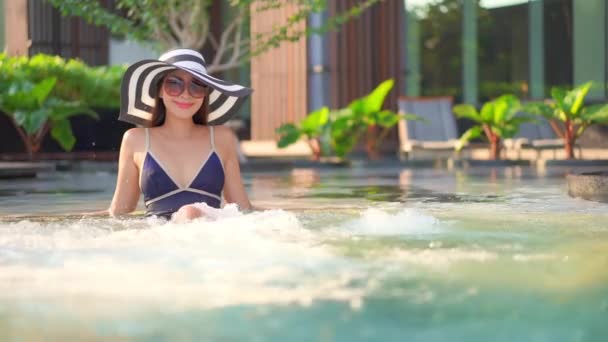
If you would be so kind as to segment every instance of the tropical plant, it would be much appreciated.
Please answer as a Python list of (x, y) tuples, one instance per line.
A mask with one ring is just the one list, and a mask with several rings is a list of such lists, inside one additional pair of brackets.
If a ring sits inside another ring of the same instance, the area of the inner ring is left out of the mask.
[[(258, 55), (287, 41), (296, 41), (308, 34), (330, 30), (359, 15), (365, 10), (381, 0), (363, 0), (346, 8), (329, 19), (324, 27), (308, 27), (304, 24), (311, 13), (321, 11), (327, 7), (327, 0), (232, 0), (228, 1), (206, 0), (114, 0), (116, 8), (107, 8), (98, 0), (45, 0), (60, 11), (63, 15), (81, 17), (88, 22), (108, 28), (112, 34), (145, 43), (156, 43), (159, 50), (182, 47), (200, 50), (210, 46), (216, 53), (208, 64), (208, 72), (213, 73), (237, 67), (252, 57)], [(282, 22), (269, 26), (269, 30), (248, 33), (251, 14), (276, 10), (289, 6), (291, 14)], [(224, 6), (227, 17), (220, 33), (212, 29), (216, 25), (215, 6)]]
[(27, 151), (31, 155), (39, 151), (44, 139), (49, 132), (64, 150), (71, 150), (76, 142), (68, 119), (81, 113), (97, 119), (97, 115), (89, 108), (118, 108), (120, 83), (125, 66), (101, 67), (90, 67), (78, 60), (65, 60), (59, 56), (39, 55), (31, 57), (10, 57), (0, 53), (0, 110), (8, 116), (22, 140)]
[(592, 82), (588, 82), (569, 90), (557, 87), (553, 87), (551, 90), (552, 101), (545, 102), (536, 102), (530, 103), (525, 106), (526, 111), (543, 116), (547, 119), (558, 136), (562, 138), (564, 142), (565, 152), (568, 159), (574, 158), (573, 150), (577, 140), (589, 126), (596, 124), (604, 124), (608, 123), (608, 104), (599, 104), (587, 106), (584, 105), (585, 98), (592, 86)]
[(420, 119), (415, 115), (409, 114), (404, 114), (400, 115), (390, 110), (382, 110), (387, 95), (392, 89), (394, 85), (394, 80), (388, 79), (383, 82), (379, 85), (369, 94), (353, 101), (343, 110), (337, 112), (335, 120), (332, 125), (331, 135), (336, 147), (335, 148), (338, 154), (346, 154), (354, 148), (360, 138), (365, 134), (366, 136), (366, 150), (370, 159), (374, 159), (378, 157), (378, 147), (382, 141), (394, 126), (402, 119), (416, 120)]
[(15, 79), (5, 91), (0, 91), (0, 111), (6, 113), (17, 130), (30, 156), (39, 150), (46, 135), (50, 131), (51, 135), (60, 145), (64, 150), (71, 150), (76, 142), (68, 119), (73, 116), (81, 114), (87, 114), (95, 118), (96, 114), (78, 102), (65, 101), (55, 97), (49, 96), (56, 84), (56, 78), (47, 78), (37, 83), (33, 83), (25, 79)]
[(333, 151), (328, 143), (327, 132), (331, 126), (329, 120), (330, 112), (327, 107), (323, 107), (308, 114), (307, 117), (300, 121), (297, 125), (292, 123), (287, 123), (279, 127), (276, 131), (280, 136), (277, 146), (280, 148), (284, 148), (298, 141), (304, 136), (311, 149), (314, 159), (317, 160), (322, 156), (329, 156)]
[(79, 101), (92, 107), (115, 108), (120, 107), (120, 82), (126, 69), (124, 65), (90, 67), (78, 59), (65, 59), (59, 56), (42, 54), (38, 54), (31, 57), (14, 57), (0, 54), (0, 70), (5, 74), (20, 74), (19, 78), (24, 78), (36, 83), (48, 78), (54, 77), (58, 80), (50, 95), (69, 101)]
[(516, 135), (519, 130), (519, 126), (524, 122), (535, 121), (532, 116), (521, 112), (521, 102), (513, 95), (507, 94), (485, 103), (479, 112), (471, 104), (462, 104), (454, 106), (453, 111), (457, 117), (470, 119), (476, 124), (463, 133), (455, 149), (460, 150), (471, 140), (485, 135), (489, 143), (490, 154), (491, 158), (495, 160), (500, 159), (500, 153), (503, 139), (510, 138)]
[(372, 129), (381, 129), (378, 134), (367, 135), (367, 151), (370, 158), (377, 158), (377, 148), (380, 143), (400, 119), (419, 120), (418, 116), (411, 114), (398, 114), (392, 111), (382, 109), (386, 97), (394, 85), (394, 81), (390, 79), (383, 82), (369, 94), (353, 101), (346, 107), (338, 110), (329, 110), (326, 106), (311, 113), (298, 124), (287, 123), (276, 129), (280, 136), (277, 146), (282, 148), (294, 143), (303, 136), (307, 138), (316, 158), (333, 152), (337, 156), (342, 158), (352, 151), (362, 136)]

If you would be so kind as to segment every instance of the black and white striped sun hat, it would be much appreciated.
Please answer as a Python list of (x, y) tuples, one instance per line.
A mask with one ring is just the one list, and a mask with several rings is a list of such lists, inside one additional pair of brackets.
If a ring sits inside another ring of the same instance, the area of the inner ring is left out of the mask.
[(119, 120), (138, 125), (147, 126), (151, 124), (153, 107), (157, 89), (157, 83), (166, 73), (178, 69), (188, 72), (194, 77), (210, 87), (208, 125), (217, 125), (225, 123), (236, 111), (251, 93), (252, 89), (215, 78), (207, 73), (205, 60), (199, 52), (188, 49), (176, 49), (167, 52), (160, 56), (158, 60), (143, 60), (135, 63), (128, 67), (123, 77), (121, 85), (121, 104)]

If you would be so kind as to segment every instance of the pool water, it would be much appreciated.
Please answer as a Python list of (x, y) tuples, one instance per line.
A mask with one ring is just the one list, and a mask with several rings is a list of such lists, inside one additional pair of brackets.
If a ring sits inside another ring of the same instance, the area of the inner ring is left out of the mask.
[(82, 218), (78, 213), (106, 208), (112, 195), (116, 175), (108, 170), (41, 174), (36, 180), (0, 180), (0, 341), (61, 340), (352, 341), (605, 341), (608, 336), (608, 205), (568, 197), (563, 169), (539, 170), (518, 167), (453, 170), (403, 168), (398, 165), (374, 168), (356, 164), (353, 168), (315, 169), (244, 173), (244, 180), (253, 203), (266, 209), (245, 214), (230, 204), (220, 211), (216, 220), (204, 219), (180, 224), (136, 216), (128, 219)]

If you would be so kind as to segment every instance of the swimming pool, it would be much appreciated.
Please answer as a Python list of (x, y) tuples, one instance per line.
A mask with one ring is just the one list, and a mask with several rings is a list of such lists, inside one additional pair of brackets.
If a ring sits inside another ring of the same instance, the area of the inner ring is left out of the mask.
[(253, 203), (269, 209), (244, 215), (231, 206), (224, 209), (219, 220), (176, 224), (150, 218), (112, 219), (84, 219), (64, 214), (104, 208), (112, 196), (115, 174), (109, 170), (47, 173), (34, 180), (0, 180), (0, 215), (26, 215), (0, 219), (0, 340), (75, 339), (102, 340), (203, 340), (224, 341), (249, 340), (346, 341), (462, 340), (471, 341), (603, 341), (608, 335), (608, 205), (568, 198), (563, 170), (538, 171), (522, 167), (455, 170), (407, 169), (397, 165), (370, 168), (359, 165), (342, 169), (297, 169), (273, 172), (250, 172), (243, 175)]

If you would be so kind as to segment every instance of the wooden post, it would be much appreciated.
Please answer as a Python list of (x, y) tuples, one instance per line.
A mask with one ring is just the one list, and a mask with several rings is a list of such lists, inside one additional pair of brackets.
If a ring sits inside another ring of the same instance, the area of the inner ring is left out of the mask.
[(475, 105), (478, 103), (478, 65), (477, 61), (478, 55), (478, 30), (477, 26), (478, 14), (478, 1), (474, 0), (463, 0), (462, 5), (463, 12), (462, 27), (462, 58), (463, 62), (462, 73), (463, 99), (464, 103)]
[(604, 86), (604, 76), (607, 68), (605, 64), (606, 60), (604, 42), (605, 44), (605, 25), (607, 25), (605, 15), (605, 8), (608, 4), (605, 0), (573, 1), (573, 25), (574, 29), (573, 48), (573, 54), (574, 68), (573, 73), (575, 86), (591, 80), (596, 84), (589, 92), (588, 99), (603, 100), (605, 92), (602, 86)]
[(4, 0), (0, 0), (0, 52), (3, 52), (5, 49), (5, 36), (6, 38), (5, 29), (5, 16), (4, 11), (5, 13), (4, 6)]
[[(272, 49), (251, 59), (251, 85), (254, 91), (251, 97), (251, 141), (275, 140), (277, 136), (275, 130), (284, 123), (291, 122), (298, 122), (307, 115), (307, 41), (305, 37), (296, 42), (283, 42), (280, 47)], [(253, 37), (256, 33), (267, 32), (275, 25), (284, 24), (285, 19), (296, 13), (298, 6), (289, 4), (277, 9), (259, 12), (252, 8), (250, 29)], [(295, 29), (306, 30), (306, 22), (300, 22)]]
[(5, 11), (4, 10), (5, 20), (6, 48), (6, 54), (13, 56), (27, 56), (30, 43), (28, 32), (28, 21), (27, 0), (11, 0), (9, 1), (4, 1)]
[(530, 75), (529, 96), (533, 99), (545, 99), (545, 73), (544, 34), (544, 25), (543, 0), (537, 0), (529, 2), (528, 18), (529, 28), (529, 43), (528, 47), (529, 51)]
[[(330, 96), (329, 91), (328, 55), (327, 50), (328, 38), (328, 34), (313, 34), (308, 37), (308, 111), (318, 110), (324, 106), (329, 106), (329, 100)], [(322, 27), (327, 21), (327, 11), (312, 13), (309, 17), (309, 22), (312, 27)]]

